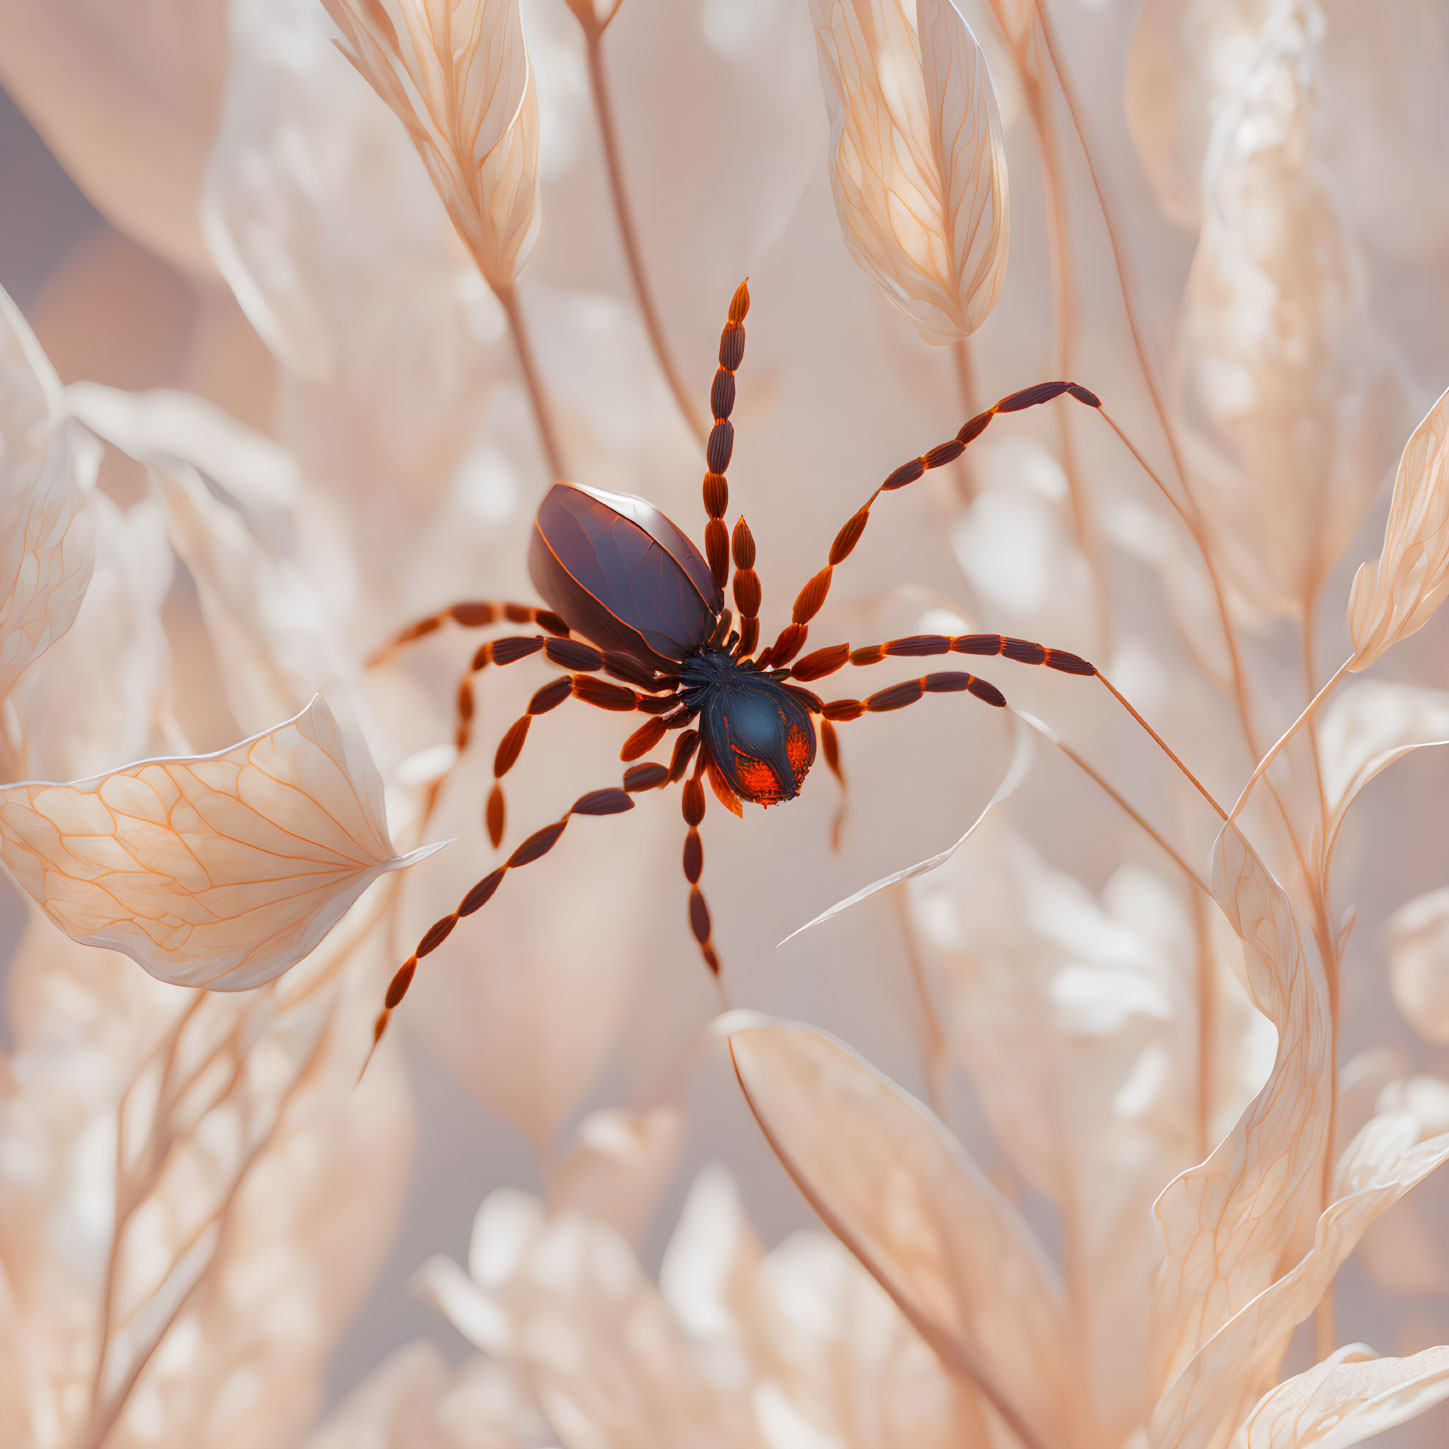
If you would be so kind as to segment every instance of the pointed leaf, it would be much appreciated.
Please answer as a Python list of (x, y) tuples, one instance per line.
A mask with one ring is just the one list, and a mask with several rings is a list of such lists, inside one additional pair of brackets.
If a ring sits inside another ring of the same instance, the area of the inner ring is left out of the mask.
[(1408, 440), (1399, 465), (1380, 559), (1361, 566), (1354, 579), (1348, 610), (1349, 626), (1355, 648), (1352, 669), (1366, 668), (1392, 645), (1422, 627), (1449, 590), (1449, 420), (1449, 393), (1446, 389)]
[[(774, 1150), (820, 1217), (876, 1278), (953, 1372), (973, 1380), (1039, 1428), (1044, 1443), (1058, 1442), (1062, 1405), (1057, 1396), (1070, 1377), (1071, 1354), (1061, 1288), (1026, 1225), (928, 1112), (841, 1043), (807, 1027), (770, 1023), (731, 1030), (729, 1044), (743, 1092)], [(1051, 1376), (1042, 1375), (1043, 1364), (1059, 1366)]]
[(993, 307), (1004, 276), (1009, 225), (1003, 131), (998, 104), (979, 44), (950, 0), (810, 0), (831, 131), (833, 192), (846, 244), (854, 258), (931, 343), (948, 343), (976, 331)]
[(154, 976), (174, 984), (238, 991), (275, 978), (309, 953), (378, 875), (420, 859), (427, 849), (399, 858), (387, 837), (380, 780), (370, 757), (351, 758), (329, 707), (319, 697), (291, 721), (217, 754), (140, 762), (93, 779), (71, 783), (24, 782), (0, 788), (0, 860), (58, 927), (77, 942), (123, 950)]
[(344, 51), (362, 75), (405, 125), (455, 226), (491, 287), (504, 290), (515, 282), (535, 239), (539, 218), (539, 128), (537, 99), (520, 17), (519, 0), (323, 0), (345, 38)]

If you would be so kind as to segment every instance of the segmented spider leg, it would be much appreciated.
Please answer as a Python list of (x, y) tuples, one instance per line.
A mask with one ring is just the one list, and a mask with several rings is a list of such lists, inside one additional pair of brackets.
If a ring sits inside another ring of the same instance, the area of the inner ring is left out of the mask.
[(711, 920), (708, 908), (698, 883), (702, 874), (703, 858), (702, 840), (698, 828), (705, 814), (705, 797), (700, 778), (706, 767), (707, 754), (701, 753), (691, 777), (684, 785), (682, 811), (687, 830), (683, 852), (683, 870), (690, 887), (688, 910), (690, 926), (707, 966), (714, 977), (719, 977), (720, 963), (711, 943)]
[(570, 631), (566, 623), (552, 611), (525, 604), (505, 601), (463, 601), (417, 621), (403, 629), (368, 658), (366, 667), (371, 668), (383, 662), (402, 646), (435, 632), (450, 621), (467, 628), (479, 628), (503, 621), (517, 625), (534, 624), (559, 637), (569, 637)]
[(916, 657), (955, 653), (986, 656), (1001, 656), (1018, 663), (1042, 666), (1078, 676), (1093, 676), (1098, 672), (1088, 661), (1075, 654), (1023, 639), (993, 634), (970, 634), (961, 636), (913, 635), (853, 649), (846, 645), (836, 645), (821, 649), (799, 659), (789, 669), (789, 676), (802, 682), (821, 678), (845, 666), (868, 666), (892, 657)]
[(752, 654), (758, 642), (759, 632), (758, 615), (762, 597), (760, 579), (753, 566), (755, 559), (755, 543), (745, 519), (742, 515), (735, 525), (732, 536), (732, 548), (735, 571), (733, 583), (733, 594), (739, 614), (739, 640), (734, 652), (736, 658), (745, 659)]
[(623, 777), (622, 786), (593, 791), (579, 797), (559, 820), (533, 833), (517, 846), (506, 861), (475, 884), (451, 913), (439, 918), (422, 937), (412, 954), (393, 976), (386, 993), (383, 1008), (376, 1019), (368, 1062), (381, 1040), (392, 1014), (406, 995), (421, 959), (439, 948), (463, 917), (473, 914), (493, 897), (508, 871), (533, 863), (552, 849), (574, 816), (598, 816), (622, 813), (634, 807), (633, 794), (670, 784), (668, 769), (660, 764), (643, 764), (632, 767)]
[(858, 718), (867, 713), (887, 712), (913, 704), (929, 693), (967, 692), (986, 703), (999, 708), (1007, 706), (1005, 698), (996, 686), (964, 671), (942, 671), (892, 685), (863, 699), (843, 699), (822, 703), (821, 712), (826, 721), (847, 722)]
[(657, 716), (675, 708), (675, 697), (640, 695), (635, 691), (594, 679), (585, 674), (570, 674), (551, 681), (535, 692), (525, 712), (506, 731), (495, 753), (494, 778), (485, 809), (485, 822), (492, 845), (496, 848), (502, 841), (506, 820), (506, 805), (501, 780), (515, 765), (527, 739), (533, 719), (556, 708), (572, 697), (599, 708), (617, 711), (636, 710), (657, 715), (645, 727), (631, 735), (621, 752), (621, 760), (630, 761), (640, 758), (663, 736), (667, 727)]
[(834, 570), (856, 547), (869, 521), (871, 508), (882, 493), (896, 490), (915, 482), (926, 472), (954, 461), (986, 428), (997, 414), (1016, 412), (1068, 395), (1085, 405), (1099, 409), (1100, 401), (1094, 394), (1070, 381), (1043, 382), (1008, 396), (968, 421), (953, 438), (895, 469), (840, 530), (832, 544), (826, 566), (807, 582), (793, 603), (792, 622), (785, 627), (760, 662), (778, 666), (786, 664), (796, 656), (806, 641), (809, 623), (822, 606), (829, 591)]
[(848, 804), (848, 784), (840, 760), (838, 737), (833, 722), (822, 717), (819, 726), (821, 748), (827, 765), (839, 784), (841, 795), (832, 825), (831, 838), (832, 851), (839, 851)]
[(736, 394), (735, 374), (743, 358), (745, 343), (744, 319), (749, 309), (748, 280), (739, 285), (730, 304), (728, 320), (722, 331), (716, 372), (711, 391), (712, 426), (707, 445), (707, 471), (703, 481), (703, 499), (708, 519), (705, 532), (705, 553), (715, 581), (723, 590), (729, 575), (729, 535), (723, 519), (728, 505), (728, 484), (725, 476), (732, 454), (734, 431), (730, 418)]

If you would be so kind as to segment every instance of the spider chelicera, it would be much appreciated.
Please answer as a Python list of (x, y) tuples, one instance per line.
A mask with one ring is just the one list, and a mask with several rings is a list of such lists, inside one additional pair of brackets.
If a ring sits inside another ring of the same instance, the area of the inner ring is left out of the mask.
[[(1099, 399), (1073, 382), (1045, 382), (1008, 396), (967, 422), (953, 438), (895, 469), (838, 531), (825, 566), (797, 594), (790, 623), (758, 654), (761, 590), (752, 535), (743, 518), (726, 530), (735, 376), (743, 357), (749, 293), (743, 282), (732, 299), (711, 394), (713, 425), (707, 445), (705, 554), (655, 506), (640, 498), (563, 482), (553, 485), (538, 509), (529, 558), (530, 577), (549, 608), (506, 602), (462, 602), (409, 626), (382, 653), (453, 623), (475, 628), (502, 622), (534, 626), (542, 632), (499, 638), (479, 647), (459, 688), (456, 742), (460, 753), (468, 744), (473, 713), (472, 676), (489, 665), (506, 665), (538, 653), (567, 672), (541, 687), (499, 744), (485, 820), (495, 848), (504, 837), (505, 809), (501, 781), (517, 761), (533, 719), (574, 697), (599, 708), (650, 716), (622, 745), (621, 760), (637, 761), (674, 733), (669, 763), (633, 763), (618, 786), (584, 794), (556, 821), (531, 834), (464, 896), (456, 909), (433, 924), (392, 979), (374, 1029), (374, 1047), (410, 985), (418, 963), (493, 896), (507, 872), (545, 856), (575, 815), (611, 815), (632, 809), (634, 794), (683, 782), (684, 852), (690, 926), (711, 972), (720, 971), (700, 881), (704, 857), (698, 828), (705, 812), (704, 775), (727, 810), (741, 816), (743, 802), (770, 805), (796, 797), (820, 747), (843, 788), (835, 724), (911, 705), (927, 694), (965, 691), (991, 706), (1006, 706), (996, 686), (962, 670), (939, 671), (889, 686), (867, 697), (825, 701), (803, 686), (848, 666), (870, 666), (892, 656), (993, 655), (1078, 675), (1096, 675), (1094, 666), (1075, 654), (996, 634), (916, 635), (861, 647), (838, 643), (801, 656), (811, 621), (826, 599), (834, 571), (858, 544), (877, 498), (955, 460), (997, 415), (1046, 403), (1065, 394), (1095, 409)], [(724, 600), (732, 555), (737, 628)]]

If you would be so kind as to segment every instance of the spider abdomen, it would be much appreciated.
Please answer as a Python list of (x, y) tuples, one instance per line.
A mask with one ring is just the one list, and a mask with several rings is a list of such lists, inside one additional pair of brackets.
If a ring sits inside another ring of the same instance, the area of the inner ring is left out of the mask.
[(573, 630), (604, 650), (623, 652), (658, 671), (667, 672), (710, 639), (724, 605), (723, 593), (698, 549), (672, 521), (644, 499), (563, 482), (553, 485), (538, 510), (529, 556), (529, 572), (539, 593)]

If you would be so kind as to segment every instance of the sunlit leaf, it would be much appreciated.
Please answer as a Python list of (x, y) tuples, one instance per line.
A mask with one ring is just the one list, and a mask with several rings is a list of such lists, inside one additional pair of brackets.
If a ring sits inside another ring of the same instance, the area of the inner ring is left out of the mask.
[[(989, 1382), (1053, 1443), (1064, 1406), (1060, 1397), (1072, 1374), (1062, 1289), (1025, 1224), (929, 1113), (842, 1044), (807, 1027), (768, 1022), (731, 1029), (728, 1041), (742, 1088), (772, 1147), (818, 1214), (882, 1285), (955, 1374)], [(1049, 1378), (1040, 1373), (1045, 1362), (1060, 1365)]]
[(57, 378), (26, 323), (8, 296), (0, 289), (0, 581), (0, 702), (9, 694), (22, 672), (74, 623), (90, 579), (94, 560), (93, 530), (84, 495), (95, 480), (99, 451), (67, 421), (61, 403)]
[(1183, 1374), (1202, 1345), (1272, 1282), (1307, 1193), (1315, 1181), (1328, 1128), (1328, 1103), (1333, 1062), (1326, 986), (1320, 965), (1304, 952), (1287, 896), (1232, 824), (1221, 831), (1214, 853), (1212, 882), (1215, 897), (1243, 942), (1247, 987), (1254, 1005), (1277, 1027), (1278, 1051), (1268, 1081), (1232, 1130), (1205, 1161), (1182, 1174), (1164, 1189), (1155, 1207), (1166, 1243), (1166, 1257), (1156, 1284), (1159, 1325), (1156, 1345), (1164, 1385)]
[(1009, 229), (1005, 156), (1000, 112), (980, 46), (949, 0), (811, 0), (831, 133), (833, 187), (839, 219), (850, 253), (930, 342), (948, 343), (976, 331), (994, 305), (1004, 275)]
[(417, 860), (426, 850), (399, 857), (388, 839), (379, 777), (371, 760), (350, 753), (330, 709), (319, 697), (293, 720), (218, 754), (141, 762), (87, 781), (72, 783), (25, 782), (0, 788), (0, 861), (61, 930), (78, 942), (121, 950), (161, 980), (228, 991), (249, 988), (277, 976), (308, 954), (377, 876)]
[(1449, 429), (1449, 393), (1445, 391), (1411, 435), (1399, 463), (1383, 546), (1378, 560), (1361, 566), (1354, 578), (1348, 609), (1349, 626), (1355, 648), (1351, 668), (1364, 669), (1395, 643), (1422, 627), (1449, 590)]
[(539, 222), (538, 105), (516, 0), (323, 0), (344, 36), (344, 52), (406, 127), (453, 222), (489, 284), (502, 290), (515, 282), (535, 239)]
[(1233, 1439), (1233, 1449), (1347, 1449), (1416, 1416), (1449, 1396), (1449, 1346), (1434, 1347), (1407, 1358), (1378, 1358), (1363, 1344), (1354, 1344), (1341, 1349), (1311, 1369), (1283, 1382), (1264, 1396)]

